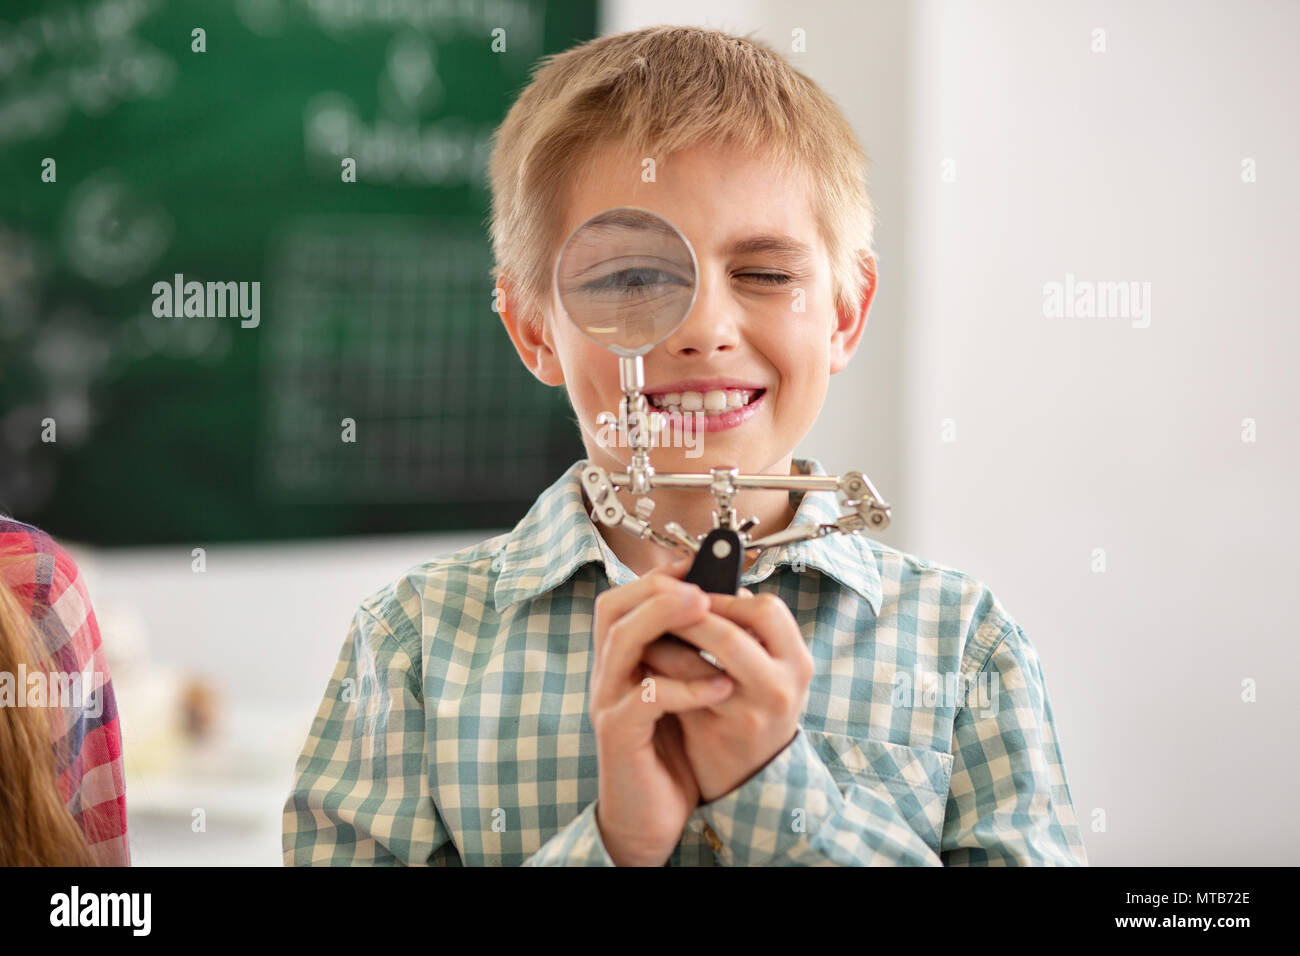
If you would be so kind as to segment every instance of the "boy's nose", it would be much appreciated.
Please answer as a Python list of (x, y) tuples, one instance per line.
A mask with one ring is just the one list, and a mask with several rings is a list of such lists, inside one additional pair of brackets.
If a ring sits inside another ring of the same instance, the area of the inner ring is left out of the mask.
[(710, 357), (714, 352), (733, 351), (739, 343), (739, 306), (726, 292), (725, 285), (705, 278), (700, 278), (694, 303), (684, 322), (664, 343), (670, 354), (691, 357)]

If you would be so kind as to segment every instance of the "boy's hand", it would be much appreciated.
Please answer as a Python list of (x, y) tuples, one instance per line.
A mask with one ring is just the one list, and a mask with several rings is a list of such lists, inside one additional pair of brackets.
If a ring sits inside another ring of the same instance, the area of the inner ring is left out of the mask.
[(710, 677), (690, 681), (657, 674), (647, 686), (642, 658), (647, 646), (667, 632), (682, 633), (708, 616), (708, 603), (701, 589), (678, 580), (689, 570), (689, 561), (682, 561), (667, 570), (659, 569), (627, 585), (609, 589), (596, 598), (593, 628), (594, 652), (590, 693), (590, 717), (596, 736), (599, 784), (596, 816), (603, 843), (616, 865), (662, 865), (671, 855), (701, 797), (684, 750), (679, 718), (697, 708), (718, 704), (733, 692), (733, 681), (710, 668)]
[[(755, 597), (743, 588), (739, 596), (708, 594), (711, 610), (702, 621), (672, 631), (698, 648), (709, 651), (736, 682), (736, 690), (722, 702), (679, 715), (685, 738), (685, 750), (704, 802), (711, 802), (748, 780), (794, 739), (804, 699), (813, 673), (813, 660), (795, 620), (786, 604), (770, 593)], [(679, 679), (695, 677), (704, 668), (715, 670), (694, 651), (662, 641), (647, 648), (645, 661), (652, 671)]]

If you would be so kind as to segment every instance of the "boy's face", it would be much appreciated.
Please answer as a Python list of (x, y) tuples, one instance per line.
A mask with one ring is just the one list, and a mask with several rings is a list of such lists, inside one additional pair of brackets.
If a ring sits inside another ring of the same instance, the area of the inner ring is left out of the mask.
[[(641, 207), (666, 218), (693, 244), (699, 270), (694, 305), (679, 329), (644, 356), (645, 393), (650, 399), (685, 380), (726, 379), (761, 391), (748, 414), (725, 416), (740, 422), (667, 440), (651, 449), (651, 461), (659, 472), (701, 472), (725, 464), (745, 473), (787, 473), (791, 455), (819, 415), (831, 375), (845, 368), (858, 344), (875, 290), (874, 261), (868, 261), (869, 289), (855, 313), (837, 316), (834, 308), (829, 259), (814, 222), (810, 195), (800, 175), (788, 173), (763, 157), (702, 145), (658, 161), (654, 182), (643, 182), (643, 157), (615, 147), (599, 150), (575, 175), (558, 244), (590, 217), (617, 206)], [(564, 384), (581, 426), (588, 459), (610, 470), (625, 470), (632, 457), (627, 444), (608, 441), (612, 429), (595, 425), (601, 411), (617, 414), (621, 395), (617, 358), (569, 323), (553, 288), (542, 328), (533, 334), (522, 328), (510, 307), (508, 282), (502, 282), (507, 291), (503, 319), (525, 363), (545, 384)], [(707, 407), (720, 402), (708, 387), (698, 389)], [(678, 403), (688, 407), (695, 399), (684, 393)]]

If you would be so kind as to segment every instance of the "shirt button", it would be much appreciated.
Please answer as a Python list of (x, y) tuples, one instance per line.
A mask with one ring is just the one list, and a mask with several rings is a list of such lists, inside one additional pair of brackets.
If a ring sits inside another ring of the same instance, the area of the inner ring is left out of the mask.
[(703, 834), (706, 841), (714, 852), (721, 851), (723, 844), (709, 824), (705, 824), (703, 828)]

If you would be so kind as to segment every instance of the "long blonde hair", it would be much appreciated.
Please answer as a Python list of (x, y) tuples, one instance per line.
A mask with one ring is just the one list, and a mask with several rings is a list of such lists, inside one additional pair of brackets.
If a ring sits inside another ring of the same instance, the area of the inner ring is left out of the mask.
[[(60, 793), (56, 775), (56, 753), (51, 741), (59, 738), (61, 711), (51, 700), (43, 707), (0, 706), (0, 866), (92, 866), (97, 865), (82, 832)], [(0, 671), (10, 674), (17, 694), (24, 694), (26, 688), (15, 686), (21, 664), (28, 673), (51, 670), (53, 661), (17, 598), (0, 573)], [(28, 556), (0, 554), (0, 572), (24, 563)]]

